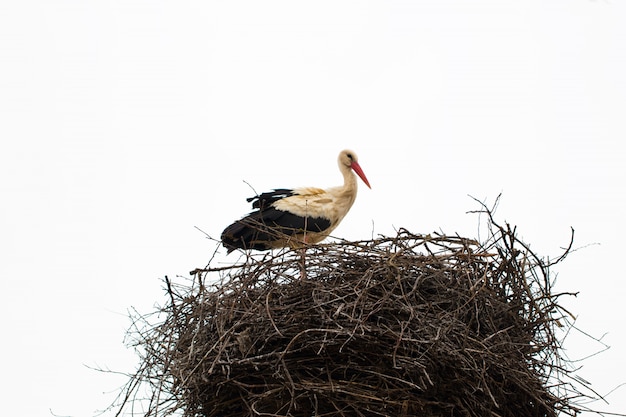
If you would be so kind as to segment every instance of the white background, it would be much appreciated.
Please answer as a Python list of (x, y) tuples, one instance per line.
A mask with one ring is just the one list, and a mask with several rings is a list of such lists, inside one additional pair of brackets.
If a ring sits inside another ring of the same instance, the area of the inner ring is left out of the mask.
[[(245, 180), (260, 192), (276, 187), (339, 185), (336, 154), (345, 147), (354, 148), (374, 189), (363, 188), (350, 214), (333, 234), (346, 239), (365, 239), (404, 227), (416, 233), (440, 232), (476, 237), (479, 218), (465, 212), (479, 208), (468, 194), (490, 204), (502, 193), (496, 218), (518, 226), (518, 234), (539, 254), (556, 258), (568, 243), (571, 225), (576, 231), (575, 252), (556, 268), (558, 290), (580, 293), (563, 302), (578, 318), (576, 325), (611, 348), (580, 363), (577, 372), (608, 400), (587, 406), (615, 413), (626, 413), (626, 386), (609, 393), (626, 381), (624, 306), (624, 251), (626, 100), (626, 5), (618, 0), (362, 1), (138, 1), (25, 0), (0, 2), (0, 235), (2, 399), (3, 415), (91, 416), (108, 405), (127, 378), (88, 369), (97, 366), (132, 373), (138, 358), (122, 344), (131, 307), (147, 313), (166, 300), (162, 280), (205, 265), (216, 246), (196, 226), (215, 238), (231, 222), (250, 210), (244, 198), (253, 194)], [(565, 342), (567, 357), (577, 360), (604, 348), (574, 330)], [(236, 260), (220, 252), (216, 264)]]

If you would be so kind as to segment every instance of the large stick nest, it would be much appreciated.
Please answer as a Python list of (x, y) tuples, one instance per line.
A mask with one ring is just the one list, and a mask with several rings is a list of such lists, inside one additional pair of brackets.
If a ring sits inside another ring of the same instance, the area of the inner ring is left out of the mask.
[(192, 284), (174, 286), (166, 279), (170, 301), (159, 311), (160, 324), (149, 325), (146, 315), (132, 334), (143, 363), (129, 384), (124, 404), (132, 403), (139, 382), (148, 383), (152, 397), (141, 413), (150, 417), (178, 412), (185, 416), (443, 416), (544, 417), (579, 413), (561, 376), (569, 372), (561, 366), (555, 328), (564, 315), (551, 288), (547, 265), (516, 237), (513, 230), (490, 223), (490, 237), (483, 243), (464, 238), (436, 235), (421, 236), (402, 230), (396, 236), (367, 241), (334, 243), (307, 248), (304, 280), (299, 250), (261, 257), (248, 257), (238, 265), (197, 270)]

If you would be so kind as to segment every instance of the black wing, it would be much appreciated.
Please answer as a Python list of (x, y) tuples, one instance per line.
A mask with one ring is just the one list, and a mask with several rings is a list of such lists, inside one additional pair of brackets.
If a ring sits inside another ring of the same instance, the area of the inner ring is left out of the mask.
[[(223, 244), (229, 252), (237, 248), (244, 249), (267, 250), (272, 247), (271, 243), (293, 235), (305, 232), (320, 232), (329, 228), (331, 224), (330, 220), (324, 218), (299, 216), (286, 211), (278, 210), (273, 207), (269, 207), (251, 213), (247, 216), (227, 227), (222, 234), (221, 239)], [(281, 199), (276, 197), (273, 201)]]

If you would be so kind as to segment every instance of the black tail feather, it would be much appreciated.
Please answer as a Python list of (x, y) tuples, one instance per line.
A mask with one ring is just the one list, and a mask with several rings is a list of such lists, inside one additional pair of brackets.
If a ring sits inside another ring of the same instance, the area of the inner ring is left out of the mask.
[(253, 208), (263, 210), (268, 209), (271, 205), (273, 203), (284, 198), (289, 197), (294, 195), (294, 191), (291, 189), (275, 189), (270, 192), (265, 192), (259, 195), (245, 199), (249, 202), (253, 202)]

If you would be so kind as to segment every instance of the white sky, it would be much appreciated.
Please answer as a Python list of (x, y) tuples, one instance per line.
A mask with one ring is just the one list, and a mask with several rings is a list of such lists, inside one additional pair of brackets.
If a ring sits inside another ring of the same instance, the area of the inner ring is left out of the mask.
[[(403, 226), (416, 233), (438, 231), (476, 237), (478, 218), (465, 212), (479, 208), (468, 195), (490, 202), (503, 192), (496, 218), (518, 226), (519, 235), (542, 255), (557, 256), (569, 240), (569, 226), (576, 228), (576, 251), (558, 269), (558, 290), (581, 293), (565, 303), (578, 317), (577, 325), (612, 348), (582, 363), (579, 372), (602, 395), (626, 382), (623, 255), (625, 196), (624, 139), (626, 135), (626, 4), (618, 0), (362, 1), (120, 1), (32, 0), (0, 2), (0, 270), (4, 296), (0, 308), (3, 332), (3, 415), (88, 416), (107, 406), (126, 378), (94, 372), (84, 365), (133, 372), (137, 357), (122, 344), (131, 306), (145, 313), (166, 300), (161, 280), (205, 265), (215, 247), (194, 225), (217, 238), (225, 226), (250, 210), (244, 199), (252, 194), (244, 179), (260, 191), (276, 187), (338, 185), (341, 180), (335, 161), (339, 149), (354, 148), (374, 189), (363, 188), (351, 212), (334, 235), (359, 240)], [(565, 345), (572, 360), (603, 348), (574, 333)], [(626, 386), (591, 407), (626, 414)]]

